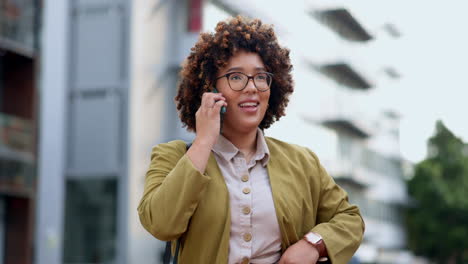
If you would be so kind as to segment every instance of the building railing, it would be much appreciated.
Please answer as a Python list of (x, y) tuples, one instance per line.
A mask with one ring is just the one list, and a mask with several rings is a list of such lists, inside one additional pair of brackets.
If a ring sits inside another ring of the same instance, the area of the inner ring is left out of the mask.
[(1, 45), (11, 49), (24, 51), (28, 53), (32, 53), (34, 49), (35, 30), (37, 7), (36, 1), (30, 0), (0, 0), (0, 43)]
[(10, 193), (16, 195), (23, 195), (28, 196), (32, 195), (35, 184), (35, 163), (34, 152), (35, 146), (33, 122), (12, 116), (0, 113), (0, 193)]
[(370, 185), (372, 180), (363, 176), (362, 172), (363, 168), (361, 167), (359, 163), (354, 163), (350, 160), (340, 159), (334, 160), (324, 160), (323, 163), (326, 168), (328, 173), (336, 180), (339, 181), (343, 180), (345, 181), (352, 182), (357, 185), (364, 187)]
[(362, 165), (372, 171), (374, 171), (383, 175), (387, 175), (396, 178), (403, 178), (404, 174), (402, 161), (392, 157), (386, 156), (372, 150), (368, 149), (364, 149), (362, 157)]
[(29, 155), (33, 155), (34, 151), (34, 131), (32, 121), (31, 121), (14, 116), (0, 113), (0, 147), (9, 149), (10, 151), (24, 154), (25, 156)]
[(403, 168), (401, 159), (399, 159), (380, 153), (369, 148), (360, 142), (345, 136), (340, 136), (338, 140), (338, 151), (337, 156), (342, 163), (348, 163), (352, 164), (353, 168), (357, 168), (374, 173), (400, 179), (403, 178)]

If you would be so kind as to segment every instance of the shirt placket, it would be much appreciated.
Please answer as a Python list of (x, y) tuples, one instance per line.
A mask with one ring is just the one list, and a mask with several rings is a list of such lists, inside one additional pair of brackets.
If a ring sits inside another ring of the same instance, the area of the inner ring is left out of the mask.
[(253, 241), (252, 232), (252, 210), (251, 212), (252, 204), (252, 187), (251, 183), (250, 174), (246, 162), (244, 158), (236, 158), (236, 175), (241, 175), (238, 177), (241, 195), (239, 212), (242, 233), (241, 234), (241, 244), (242, 258), (241, 263), (248, 263), (251, 257), (252, 251), (252, 239)]

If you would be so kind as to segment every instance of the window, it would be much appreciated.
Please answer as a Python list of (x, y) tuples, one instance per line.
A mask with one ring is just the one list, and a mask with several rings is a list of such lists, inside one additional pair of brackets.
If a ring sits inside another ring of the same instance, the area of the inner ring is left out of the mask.
[(113, 263), (116, 256), (116, 231), (117, 189), (117, 178), (87, 178), (85, 179), (71, 179), (67, 180), (66, 189), (66, 208), (64, 242), (64, 263)]

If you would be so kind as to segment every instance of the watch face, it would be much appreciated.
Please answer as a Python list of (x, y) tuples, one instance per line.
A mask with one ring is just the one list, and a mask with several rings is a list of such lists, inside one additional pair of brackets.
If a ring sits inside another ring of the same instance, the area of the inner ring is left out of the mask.
[(306, 235), (308, 241), (310, 241), (310, 242), (315, 244), (319, 242), (322, 238), (320, 235), (312, 232), (311, 232)]

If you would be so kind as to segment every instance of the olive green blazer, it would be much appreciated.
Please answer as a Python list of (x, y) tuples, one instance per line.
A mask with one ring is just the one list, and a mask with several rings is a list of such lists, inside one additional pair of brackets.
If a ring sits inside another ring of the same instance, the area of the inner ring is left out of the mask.
[[(190, 263), (217, 264), (227, 263), (228, 259), (230, 232), (230, 217), (229, 196), (226, 184), (213, 154), (211, 153), (205, 173), (201, 174), (194, 166), (187, 156), (185, 142), (179, 140), (154, 146), (151, 156), (151, 163), (147, 172), (143, 196), (138, 207), (140, 220), (145, 229), (158, 239), (168, 241), (180, 239), (179, 263), (184, 264)], [(319, 163), (317, 156), (309, 149), (267, 137), (265, 137), (270, 153), (270, 159), (267, 165), (277, 217), (282, 237), (282, 252), (302, 238), (307, 233), (311, 231), (318, 233), (323, 237), (331, 262), (335, 264), (346, 264), (362, 242), (364, 224), (357, 206), (349, 204), (346, 192), (336, 184)]]

